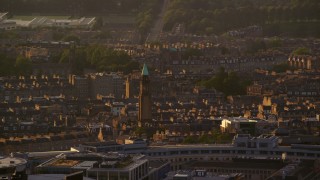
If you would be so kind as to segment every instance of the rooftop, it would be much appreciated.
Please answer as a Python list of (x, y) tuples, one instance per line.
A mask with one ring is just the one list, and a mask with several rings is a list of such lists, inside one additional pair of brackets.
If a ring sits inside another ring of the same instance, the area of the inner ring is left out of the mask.
[(19, 166), (27, 163), (27, 161), (23, 159), (19, 158), (7, 157), (1, 157), (0, 155), (0, 168), (4, 168), (13, 167)]
[(80, 163), (80, 161), (74, 160), (67, 160), (63, 159), (59, 159), (47, 165), (49, 166), (53, 166), (66, 167), (72, 167), (79, 163)]
[[(36, 174), (32, 175), (28, 175), (28, 180), (44, 180), (42, 179), (49, 180), (60, 180), (64, 179), (66, 175), (64, 174)], [(93, 180), (92, 178), (84, 177), (83, 176), (83, 180)]]
[(272, 162), (268, 161), (269, 162), (264, 162), (261, 160), (260, 160), (256, 162), (251, 162), (248, 160), (241, 162), (208, 162), (210, 161), (204, 162), (198, 162), (190, 163), (189, 166), (196, 167), (217, 167), (224, 168), (222, 167), (231, 168), (242, 168), (259, 169), (279, 169), (285, 166), (285, 164), (280, 161), (276, 162), (277, 161)]

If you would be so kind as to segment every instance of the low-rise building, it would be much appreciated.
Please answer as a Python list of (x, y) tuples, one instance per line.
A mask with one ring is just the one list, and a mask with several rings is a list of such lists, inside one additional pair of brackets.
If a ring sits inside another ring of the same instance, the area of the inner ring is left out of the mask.
[(220, 128), (223, 133), (235, 133), (233, 134), (240, 133), (248, 133), (254, 135), (255, 133), (256, 126), (257, 120), (244, 118), (245, 117), (231, 117), (229, 118), (223, 119), (221, 123)]
[(0, 13), (0, 30), (12, 30), (17, 28), (17, 26), (16, 22), (12, 22), (7, 20), (7, 15), (8, 13), (6, 12), (4, 13)]
[(99, 95), (108, 96), (112, 95), (117, 98), (121, 98), (124, 96), (125, 88), (125, 81), (122, 76), (119, 75), (115, 73), (98, 73), (94, 74), (89, 74), (90, 80), (90, 89), (91, 97), (95, 99)]
[(36, 172), (40, 173), (51, 174), (67, 174), (80, 171), (83, 171), (86, 177), (97, 179), (127, 179), (129, 180), (134, 179), (139, 180), (146, 179), (150, 179), (150, 178), (155, 180), (162, 179), (169, 170), (169, 163), (164, 161), (149, 161), (145, 155), (132, 154), (130, 155), (127, 154), (111, 153), (104, 154), (100, 153), (71, 153), (67, 154), (62, 154), (43, 163), (36, 167)]
[(26, 169), (27, 161), (21, 158), (13, 157), (0, 157), (0, 171), (1, 179), (16, 179), (27, 180), (28, 178), (26, 174)]

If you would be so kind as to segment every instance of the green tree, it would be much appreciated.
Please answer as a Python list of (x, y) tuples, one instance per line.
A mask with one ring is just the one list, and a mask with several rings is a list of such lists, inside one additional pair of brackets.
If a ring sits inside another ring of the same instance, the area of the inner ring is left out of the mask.
[(97, 45), (92, 45), (94, 46), (80, 47), (76, 48), (74, 54), (70, 52), (70, 49), (65, 49), (61, 54), (59, 63), (73, 63), (74, 72), (81, 74), (84, 68), (91, 67), (89, 68), (94, 68), (100, 71), (122, 71), (125, 73), (129, 73), (135, 69), (139, 69), (139, 63), (131, 60), (131, 58), (126, 52), (122, 51), (117, 51)]
[(220, 68), (220, 69), (215, 76), (208, 80), (203, 81), (202, 80), (201, 85), (206, 87), (207, 88), (214, 88), (219, 91), (223, 92), (226, 96), (231, 95), (238, 95), (245, 94), (246, 92), (246, 87), (251, 84), (251, 81), (247, 79), (240, 79), (236, 73), (235, 72), (231, 72), (229, 73), (225, 72), (224, 68)]
[(80, 42), (80, 38), (78, 36), (74, 35), (69, 35), (65, 36), (62, 40), (64, 41), (71, 42), (76, 42), (78, 45)]
[(185, 138), (182, 143), (185, 144), (196, 144), (198, 142), (196, 138), (193, 136), (189, 136)]
[(20, 55), (16, 58), (15, 64), (15, 68), (17, 75), (27, 75), (31, 73), (32, 69), (32, 62), (28, 59)]
[(287, 63), (281, 63), (283, 64), (278, 64), (273, 66), (272, 69), (272, 71), (274, 71), (278, 73), (286, 72), (288, 70), (294, 70), (294, 68), (289, 66)]
[(68, 49), (64, 49), (60, 56), (60, 58), (59, 62), (62, 63), (68, 63), (70, 59), (70, 50)]
[(267, 47), (270, 48), (277, 48), (282, 46), (282, 42), (280, 38), (276, 37), (272, 37), (274, 38), (271, 38), (269, 42), (267, 43)]
[(294, 55), (310, 55), (311, 54), (311, 50), (307, 48), (303, 47), (299, 47), (301, 48), (298, 48), (291, 53)]
[(6, 76), (15, 75), (15, 69), (14, 64), (15, 66), (15, 60), (8, 57), (4, 54), (0, 54), (0, 76)]
[(184, 59), (188, 59), (189, 57), (196, 56), (201, 56), (204, 54), (198, 49), (193, 48), (190, 48), (186, 49), (183, 53), (183, 57)]
[(101, 17), (97, 17), (96, 20), (95, 25), (94, 23), (93, 29), (97, 30), (102, 28), (103, 26), (103, 18)]

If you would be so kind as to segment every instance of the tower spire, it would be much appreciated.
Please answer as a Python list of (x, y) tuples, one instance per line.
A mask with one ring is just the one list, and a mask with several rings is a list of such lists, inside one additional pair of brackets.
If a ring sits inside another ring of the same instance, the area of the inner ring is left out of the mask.
[(144, 63), (142, 71), (142, 74), (140, 75), (147, 76), (149, 75), (149, 72), (146, 64)]

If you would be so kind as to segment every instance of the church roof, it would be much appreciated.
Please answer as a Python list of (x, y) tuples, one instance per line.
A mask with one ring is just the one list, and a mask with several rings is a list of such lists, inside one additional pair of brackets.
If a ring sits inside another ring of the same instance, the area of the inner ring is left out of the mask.
[(142, 75), (148, 76), (149, 74), (148, 69), (146, 64), (144, 64), (142, 71)]

